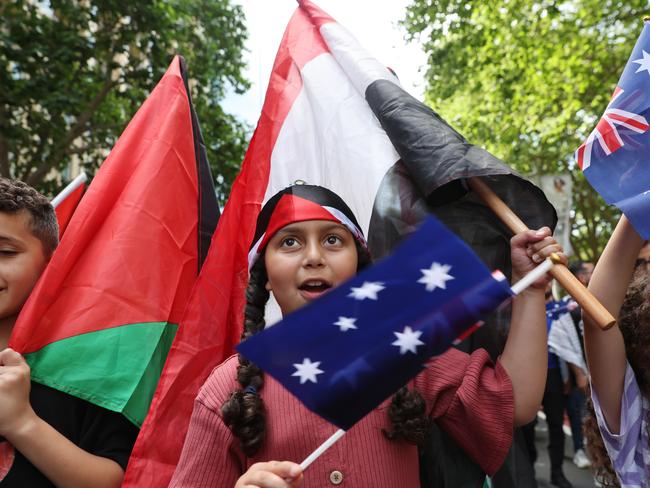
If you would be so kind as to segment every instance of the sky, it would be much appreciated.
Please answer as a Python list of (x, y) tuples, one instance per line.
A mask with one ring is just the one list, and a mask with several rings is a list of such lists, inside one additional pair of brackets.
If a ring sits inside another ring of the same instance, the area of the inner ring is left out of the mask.
[[(424, 89), (423, 76), (426, 62), (426, 58), (418, 42), (405, 42), (405, 29), (398, 25), (398, 21), (403, 19), (410, 0), (315, 0), (316, 4), (345, 27), (355, 36), (362, 46), (380, 61), (397, 73), (403, 88), (421, 100)], [(290, 18), (297, 6), (296, 0), (233, 0), (243, 6), (249, 35), (246, 60), (249, 66), (244, 76), (253, 84), (244, 95), (231, 94), (223, 102), (224, 109), (254, 126), (257, 122), (262, 106), (272, 67), (283, 33)]]

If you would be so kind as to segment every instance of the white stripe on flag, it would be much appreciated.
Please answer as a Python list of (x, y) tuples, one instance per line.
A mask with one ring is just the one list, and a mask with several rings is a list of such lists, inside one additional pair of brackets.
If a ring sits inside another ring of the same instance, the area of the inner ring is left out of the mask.
[(282, 126), (271, 156), (271, 171), (264, 201), (297, 180), (319, 185), (332, 189), (348, 204), (356, 216), (363, 231), (367, 236), (374, 199), (380, 184), (386, 173), (399, 158), (390, 141), (367, 104), (365, 98), (361, 96), (331, 54), (327, 53), (316, 57), (305, 65), (301, 71), (303, 85)]
[(359, 44), (357, 40), (341, 25), (337, 23), (329, 23), (321, 26), (320, 32), (332, 54), (360, 95), (364, 98), (367, 87), (374, 81), (384, 79), (399, 84), (397, 78), (383, 65)]

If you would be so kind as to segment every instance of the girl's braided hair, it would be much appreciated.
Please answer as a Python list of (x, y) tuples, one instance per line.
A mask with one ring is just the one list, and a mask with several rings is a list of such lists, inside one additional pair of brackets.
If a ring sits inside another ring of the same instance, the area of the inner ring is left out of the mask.
[[(249, 457), (254, 456), (262, 446), (266, 435), (266, 410), (260, 392), (264, 385), (264, 373), (258, 366), (239, 355), (239, 365), (237, 369), (237, 379), (242, 388), (234, 391), (222, 407), (223, 420), (230, 428), (234, 435), (239, 438), (243, 453)], [(423, 442), (429, 428), (429, 419), (426, 414), (426, 404), (421, 395), (415, 390), (409, 390), (404, 386), (394, 396), (388, 412), (392, 425), (392, 430), (384, 430), (385, 437), (392, 440), (403, 439), (415, 445)], [(269, 292), (266, 288), (267, 276), (263, 257), (260, 257), (251, 269), (249, 283), (246, 293), (246, 302), (242, 340), (247, 338), (263, 330), (265, 326), (264, 313), (266, 304), (269, 298)], [(355, 240), (358, 258), (358, 271), (370, 264), (371, 260), (369, 252)]]

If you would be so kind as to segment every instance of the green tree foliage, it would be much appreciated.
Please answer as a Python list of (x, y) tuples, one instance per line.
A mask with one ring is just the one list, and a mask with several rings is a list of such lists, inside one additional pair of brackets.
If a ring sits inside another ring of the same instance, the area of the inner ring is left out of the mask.
[(616, 209), (608, 207), (584, 179), (572, 160), (573, 153), (591, 131), (606, 106), (643, 25), (642, 18), (649, 10), (647, 0), (582, 0), (564, 1), (504, 0), (489, 2), (458, 0), (413, 0), (403, 21), (411, 39), (421, 40), (428, 58), (426, 101), (472, 142), (483, 146), (523, 173), (537, 175), (571, 171), (574, 179), (575, 215), (573, 221), (572, 244), (577, 254), (585, 259), (595, 259), (600, 253), (618, 215)]
[(52, 177), (67, 167), (72, 158), (77, 157), (91, 173), (103, 160), (130, 119), (163, 74), (176, 53), (183, 55), (187, 61), (193, 99), (202, 128), (219, 195), (222, 200), (241, 162), (247, 138), (247, 127), (222, 110), (219, 104), (227, 91), (243, 92), (249, 85), (242, 75), (244, 42), (247, 36), (242, 9), (227, 0), (154, 0), (132, 1), (108, 0), (14, 0), (0, 3), (0, 174), (21, 179), (46, 191), (54, 191), (59, 185)]

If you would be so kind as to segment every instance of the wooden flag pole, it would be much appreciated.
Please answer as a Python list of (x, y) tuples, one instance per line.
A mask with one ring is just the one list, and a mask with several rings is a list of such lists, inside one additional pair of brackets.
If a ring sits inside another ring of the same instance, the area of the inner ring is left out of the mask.
[[(616, 322), (611, 314), (563, 264), (555, 264), (549, 272), (573, 298), (590, 317), (604, 330), (611, 328)], [(527, 226), (518, 217), (480, 178), (474, 177), (467, 180), (469, 187), (484, 200), (491, 209), (514, 234), (528, 230)]]

